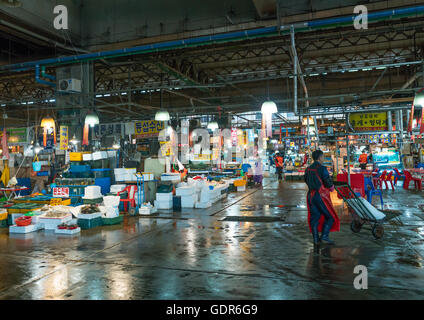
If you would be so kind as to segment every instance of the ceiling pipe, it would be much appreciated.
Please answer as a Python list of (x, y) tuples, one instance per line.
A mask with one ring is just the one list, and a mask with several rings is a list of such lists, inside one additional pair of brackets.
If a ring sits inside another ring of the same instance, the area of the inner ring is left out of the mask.
[[(298, 31), (306, 31), (327, 28), (332, 28), (344, 25), (351, 24), (357, 15), (349, 15), (349, 16), (327, 19), (315, 20), (289, 25), (282, 25), (278, 31), (278, 26), (267, 27), (233, 32), (206, 36), (196, 37), (173, 41), (169, 41), (144, 45), (128, 48), (70, 56), (47, 59), (22, 63), (1, 66), (0, 71), (21, 71), (35, 68), (36, 65), (51, 65), (70, 64), (90, 60), (98, 60), (145, 53), (156, 52), (205, 45), (209, 44), (231, 42), (279, 35), (279, 33), (290, 33), (291, 27)], [(368, 14), (368, 23), (387, 19), (391, 19), (420, 14), (424, 14), (424, 6), (413, 6), (411, 7), (373, 12)], [(53, 41), (53, 43), (60, 47), (66, 47), (67, 50), (75, 50), (75, 49), (67, 47)], [(0, 23), (7, 23), (6, 21), (0, 20)], [(45, 38), (47, 41), (52, 42), (52, 40)]]
[(56, 87), (56, 83), (51, 82), (44, 80), (40, 78), (40, 66), (38, 65), (36, 65), (35, 70), (35, 80), (36, 82), (41, 84), (50, 86), (54, 88)]

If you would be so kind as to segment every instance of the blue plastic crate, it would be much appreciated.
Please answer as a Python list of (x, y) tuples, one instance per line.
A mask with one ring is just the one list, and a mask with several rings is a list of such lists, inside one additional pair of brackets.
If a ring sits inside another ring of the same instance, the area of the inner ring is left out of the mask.
[(69, 171), (69, 172), (74, 173), (81, 173), (90, 172), (91, 168), (90, 165), (71, 165)]
[(49, 171), (39, 171), (38, 173), (37, 171), (37, 176), (49, 176)]

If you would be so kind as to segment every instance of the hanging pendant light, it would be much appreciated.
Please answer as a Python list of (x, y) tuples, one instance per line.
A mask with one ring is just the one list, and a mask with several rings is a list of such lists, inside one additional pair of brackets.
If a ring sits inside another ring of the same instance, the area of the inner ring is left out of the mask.
[(44, 128), (48, 128), (47, 129), (55, 127), (55, 122), (53, 118), (51, 117), (46, 117), (42, 119), (40, 126)]
[(165, 110), (158, 110), (160, 111), (156, 112), (155, 116), (155, 120), (158, 121), (168, 121), (170, 120), (170, 116), (168, 112)]
[(85, 120), (85, 124), (91, 126), (89, 127), (94, 127), (94, 126), (99, 124), (99, 119), (98, 115), (94, 112), (89, 112), (86, 116)]
[(264, 114), (271, 114), (276, 113), (278, 112), (277, 107), (275, 103), (276, 102), (270, 101), (266, 101), (262, 104), (261, 113)]
[(37, 141), (34, 147), (34, 152), (37, 154), (43, 149), (40, 145), (38, 141)]
[(168, 111), (167, 111), (162, 108), (163, 106), (163, 92), (161, 88), (160, 91), (160, 110), (156, 112), (155, 116), (155, 120), (158, 121), (168, 121), (170, 120), (170, 116)]
[(43, 129), (43, 144), (45, 148), (47, 145), (47, 134), (49, 129), (53, 129), (54, 139), (54, 144), (56, 144), (56, 129), (55, 122), (53, 118), (48, 116), (48, 117), (43, 118), (40, 125)]
[(75, 145), (80, 141), (78, 139), (77, 141), (75, 134), (74, 133), (72, 140), (71, 138), (70, 142)]
[(214, 131), (219, 128), (219, 126), (217, 122), (215, 121), (211, 121), (213, 122), (209, 122), (207, 128), (213, 131)]

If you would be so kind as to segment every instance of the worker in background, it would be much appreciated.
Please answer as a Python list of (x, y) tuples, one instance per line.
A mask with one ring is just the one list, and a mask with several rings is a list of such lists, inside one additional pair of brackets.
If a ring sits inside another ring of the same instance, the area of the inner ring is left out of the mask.
[(363, 170), (365, 170), (368, 162), (368, 154), (367, 154), (365, 149), (364, 149), (362, 154), (359, 157), (360, 168)]
[(279, 153), (279, 151), (276, 151), (275, 161), (276, 169), (278, 177), (278, 180), (281, 181), (282, 179), (282, 175), (284, 163), (284, 159), (283, 158)]
[[(326, 167), (322, 165), (325, 156), (321, 150), (315, 150), (312, 154), (313, 164), (306, 169), (304, 178), (309, 190), (307, 194), (308, 219), (309, 227), (313, 237), (314, 246), (322, 242), (329, 244), (335, 244), (329, 237), (330, 231), (340, 231), (340, 222), (331, 200), (330, 196), (330, 192), (334, 191), (334, 185)], [(323, 232), (320, 239), (319, 232)]]

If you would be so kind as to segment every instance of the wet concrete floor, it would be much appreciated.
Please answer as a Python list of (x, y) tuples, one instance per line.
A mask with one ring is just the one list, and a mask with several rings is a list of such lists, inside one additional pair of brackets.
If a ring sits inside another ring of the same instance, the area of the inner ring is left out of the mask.
[[(42, 231), (26, 235), (9, 235), (7, 229), (0, 229), (0, 299), (420, 299), (424, 298), (424, 202), (423, 193), (397, 187), (396, 191), (384, 190), (385, 208), (395, 212), (385, 224), (385, 233), (383, 239), (375, 240), (369, 227), (364, 226), (360, 233), (354, 234), (350, 229), (350, 217), (341, 200), (333, 197), (342, 222), (341, 232), (330, 234), (336, 242), (335, 246), (322, 246), (314, 249), (306, 222), (305, 184), (298, 182), (279, 182), (265, 178), (264, 187), (248, 189), (245, 193), (233, 193), (210, 209), (185, 209), (181, 212), (162, 212), (155, 218), (125, 217), (124, 224), (83, 231), (77, 236), (62, 236)], [(356, 290), (353, 285), (355, 275), (353, 271), (356, 264), (368, 267), (368, 290)]]

